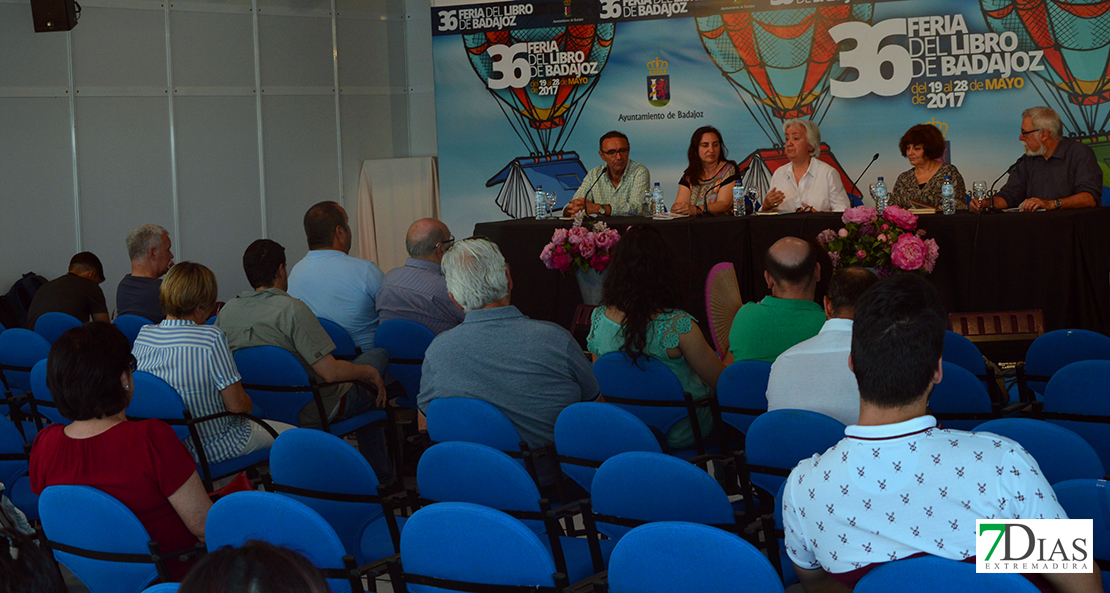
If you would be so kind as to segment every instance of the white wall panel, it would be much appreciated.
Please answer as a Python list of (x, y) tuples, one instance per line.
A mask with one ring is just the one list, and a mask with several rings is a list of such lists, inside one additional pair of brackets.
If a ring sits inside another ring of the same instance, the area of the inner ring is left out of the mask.
[(303, 228), (303, 215), (310, 206), (322, 200), (339, 200), (339, 187), (336, 146), (334, 97), (330, 96), (263, 96), (264, 153), (268, 236), (285, 247), (288, 260), (291, 266), (308, 251)]
[(253, 97), (176, 97), (175, 106), (178, 186), (181, 236), (187, 243), (179, 256), (204, 264), (215, 272), (220, 290), (220, 300), (228, 300), (249, 287), (242, 268), (242, 255), (249, 243), (262, 237), (257, 149), (257, 130), (254, 117), (255, 102)]
[[(73, 44), (74, 84), (79, 87), (166, 87), (166, 48), (164, 14), (162, 10), (121, 9), (91, 6), (83, 8), (79, 24), (72, 32)], [(144, 3), (157, 8), (159, 3)]]
[(252, 16), (248, 13), (238, 14), (191, 12), (171, 12), (170, 18), (173, 49), (173, 74), (175, 87), (254, 87), (254, 50)]
[(66, 39), (64, 35), (46, 35), (34, 33), (30, 3), (16, 4), (0, 4), (0, 87), (67, 87), (67, 76)]
[[(269, 86), (290, 87), (320, 87), (333, 88), (333, 73), (331, 19), (315, 17), (300, 17), (267, 15), (263, 10), (259, 17), (259, 42), (261, 57), (262, 84), (264, 89)], [(334, 119), (334, 100), (331, 114)]]
[(114, 308), (116, 286), (121, 278), (131, 270), (125, 246), (125, 235), (135, 227), (147, 223), (159, 224), (171, 232), (171, 240), (175, 248), (182, 244), (187, 247), (189, 238), (173, 236), (174, 218), (170, 169), (169, 130), (166, 99), (158, 97), (80, 97), (76, 99), (78, 162), (78, 181), (81, 193), (82, 241), (85, 248), (98, 254), (103, 263), (107, 281), (103, 285), (110, 309)]
[(404, 54), (404, 22), (400, 20), (351, 19), (339, 18), (337, 22), (337, 33), (340, 61), (340, 83), (342, 87), (376, 87), (384, 91), (391, 86), (403, 91), (406, 84), (406, 72), (404, 62), (386, 59), (387, 56)]

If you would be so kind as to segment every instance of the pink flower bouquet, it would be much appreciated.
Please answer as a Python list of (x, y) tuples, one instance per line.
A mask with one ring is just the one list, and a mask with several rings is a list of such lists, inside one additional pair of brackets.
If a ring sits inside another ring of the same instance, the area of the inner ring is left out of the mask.
[(616, 230), (608, 228), (604, 221), (598, 221), (588, 228), (583, 225), (583, 218), (577, 215), (571, 229), (555, 229), (551, 242), (546, 245), (539, 256), (547, 268), (566, 273), (574, 271), (592, 269), (602, 273), (610, 262), (610, 252), (621, 237)]
[(925, 231), (917, 229), (917, 216), (898, 206), (888, 206), (880, 217), (874, 208), (862, 206), (846, 210), (842, 217), (844, 228), (837, 230), (827, 229), (818, 234), (817, 240), (829, 253), (835, 267), (857, 265), (875, 269), (881, 278), (903, 271), (927, 274), (933, 272), (939, 253), (939, 247), (934, 239), (924, 239)]

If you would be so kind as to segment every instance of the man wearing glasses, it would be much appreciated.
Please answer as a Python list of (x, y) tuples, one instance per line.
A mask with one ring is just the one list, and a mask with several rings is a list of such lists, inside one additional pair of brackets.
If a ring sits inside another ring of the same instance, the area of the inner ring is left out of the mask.
[[(1069, 208), (1097, 207), (1102, 193), (1102, 174), (1093, 151), (1086, 145), (1062, 136), (1062, 126), (1059, 114), (1047, 107), (1040, 106), (1024, 110), (1019, 139), (1025, 149), (1025, 155), (1016, 163), (1005, 185), (992, 198), (993, 205), (998, 208), (1020, 207), (1023, 212)], [(978, 211), (980, 206), (973, 200), (969, 207), (971, 211)]]
[(406, 249), (409, 256), (404, 266), (388, 271), (376, 296), (377, 311), (382, 322), (392, 319), (405, 319), (424, 325), (437, 335), (460, 324), (466, 315), (450, 300), (441, 264), (444, 254), (454, 241), (447, 226), (437, 219), (425, 218), (414, 222), (408, 230), (406, 237)]
[(599, 155), (605, 163), (589, 171), (573, 198), (564, 210), (565, 216), (572, 216), (584, 209), (586, 214), (619, 215), (639, 215), (644, 197), (650, 186), (650, 174), (645, 166), (629, 159), (629, 143), (626, 135), (617, 131), (610, 131), (602, 136), (599, 143)]

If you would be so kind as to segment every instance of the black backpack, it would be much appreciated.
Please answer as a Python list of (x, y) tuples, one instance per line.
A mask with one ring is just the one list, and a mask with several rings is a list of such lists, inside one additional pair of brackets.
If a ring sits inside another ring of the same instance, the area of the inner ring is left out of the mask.
[(11, 288), (6, 295), (0, 298), (0, 324), (7, 328), (22, 328), (26, 324), (28, 311), (33, 298), (39, 287), (48, 282), (46, 278), (32, 271), (23, 275)]

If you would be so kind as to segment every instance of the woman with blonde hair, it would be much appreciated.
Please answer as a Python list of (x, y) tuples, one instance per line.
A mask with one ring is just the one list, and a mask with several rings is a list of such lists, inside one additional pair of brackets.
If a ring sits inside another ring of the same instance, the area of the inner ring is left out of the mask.
[[(224, 334), (218, 327), (204, 324), (215, 305), (218, 292), (215, 275), (203, 265), (192, 262), (183, 262), (176, 265), (165, 275), (160, 288), (160, 302), (166, 317), (160, 324), (144, 326), (137, 336), (133, 350), (139, 370), (155, 375), (174, 387), (193, 416), (200, 417), (224, 412), (249, 413), (253, 410), (252, 401), (244, 389)], [(209, 463), (219, 463), (272, 445), (274, 437), (265, 427), (242, 416), (227, 416), (197, 424), (197, 429)], [(266, 424), (277, 433), (290, 429), (293, 425), (267, 420)], [(191, 441), (185, 442), (195, 456)]]

